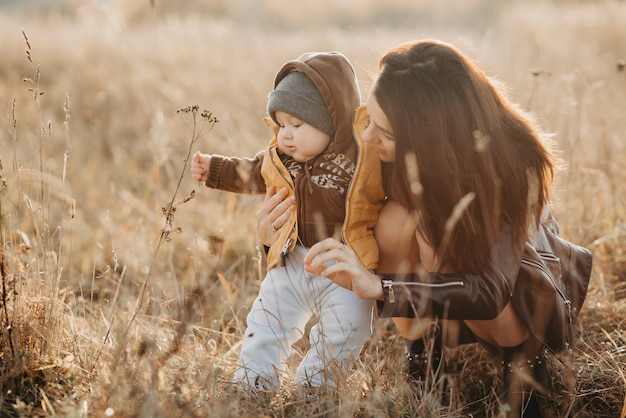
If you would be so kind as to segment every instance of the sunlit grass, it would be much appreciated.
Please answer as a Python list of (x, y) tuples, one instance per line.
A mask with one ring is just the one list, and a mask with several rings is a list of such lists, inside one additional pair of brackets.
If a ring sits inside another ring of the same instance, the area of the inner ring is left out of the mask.
[[(562, 403), (558, 416), (624, 416), (626, 345), (624, 325), (626, 256), (625, 199), (626, 74), (622, 68), (625, 8), (609, 1), (590, 12), (585, 5), (562, 14), (550, 6), (508, 11), (491, 27), (411, 26), (364, 29), (318, 27), (306, 30), (267, 30), (198, 16), (146, 19), (149, 23), (121, 26), (88, 24), (65, 17), (22, 17), (19, 21), (0, 15), (3, 63), (0, 67), (0, 98), (4, 116), (0, 138), (2, 305), (0, 311), (0, 415), (5, 416), (316, 416), (491, 416), (497, 414), (498, 365), (481, 347), (471, 345), (448, 351), (449, 377), (445, 390), (430, 385), (414, 390), (405, 381), (402, 344), (389, 321), (376, 320), (374, 333), (354, 370), (336, 390), (303, 391), (288, 385), (281, 391), (249, 397), (228, 385), (241, 341), (246, 313), (264, 275), (262, 252), (255, 240), (254, 212), (261, 198), (220, 193), (194, 183), (184, 168), (190, 150), (248, 157), (264, 146), (270, 135), (262, 120), (275, 71), (286, 60), (308, 50), (340, 50), (354, 62), (365, 99), (378, 56), (390, 46), (418, 37), (440, 37), (458, 44), (512, 87), (511, 95), (532, 111), (555, 136), (569, 169), (559, 175), (553, 201), (564, 237), (593, 249), (595, 266), (588, 298), (579, 320), (579, 336), (571, 363), (554, 359), (556, 399)], [(206, 135), (194, 139), (193, 127), (176, 110), (197, 103), (220, 119)], [(293, 362), (298, 360), (307, 342), (297, 344)]]

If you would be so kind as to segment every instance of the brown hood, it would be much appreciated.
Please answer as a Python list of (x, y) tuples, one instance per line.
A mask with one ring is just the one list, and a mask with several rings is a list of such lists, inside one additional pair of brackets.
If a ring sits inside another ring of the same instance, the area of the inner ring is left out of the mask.
[(341, 148), (345, 147), (345, 141), (354, 141), (352, 135), (352, 123), (354, 112), (361, 102), (360, 94), (354, 69), (346, 57), (338, 52), (308, 52), (291, 61), (284, 64), (275, 76), (274, 89), (289, 72), (299, 71), (305, 74), (313, 81), (323, 98), (333, 121), (335, 132), (328, 149)]

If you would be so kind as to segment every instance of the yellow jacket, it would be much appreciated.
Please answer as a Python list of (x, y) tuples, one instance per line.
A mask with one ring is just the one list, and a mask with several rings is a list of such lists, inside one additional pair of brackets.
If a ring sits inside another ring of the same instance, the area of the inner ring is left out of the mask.
[[(378, 218), (378, 213), (384, 201), (380, 160), (372, 146), (363, 142), (361, 134), (369, 122), (369, 117), (366, 109), (364, 105), (357, 109), (353, 123), (354, 138), (358, 148), (356, 167), (352, 181), (347, 192), (345, 218), (341, 231), (341, 239), (352, 248), (365, 266), (369, 269), (375, 269), (378, 264), (378, 248), (373, 234), (373, 230)], [(289, 195), (294, 195), (294, 185), (292, 179), (277, 153), (277, 140), (276, 135), (270, 142), (264, 153), (262, 164), (261, 173), (267, 185), (273, 184), (279, 188), (286, 187), (289, 191)], [(267, 266), (268, 270), (279, 264), (282, 256), (292, 251), (298, 240), (298, 233), (297, 212), (294, 211), (276, 242), (270, 248), (267, 258)], [(268, 117), (265, 123), (271, 123)]]
[(300, 163), (277, 151), (278, 128), (269, 117), (264, 120), (274, 131), (274, 135), (265, 149), (252, 158), (227, 157), (212, 155), (206, 186), (238, 193), (264, 193), (269, 186), (286, 187), (296, 198), (296, 210), (278, 239), (270, 248), (267, 261), (268, 270), (280, 263), (283, 255), (288, 254), (298, 242), (307, 248), (327, 237), (339, 238), (356, 251), (367, 268), (376, 268), (378, 261), (378, 251), (373, 232), (384, 197), (381, 175), (381, 164), (373, 148), (363, 143), (359, 134), (369, 121), (364, 107), (355, 112), (361, 103), (357, 80), (353, 67), (344, 55), (336, 52), (310, 52), (284, 64), (275, 76), (274, 87), (290, 72), (297, 71), (304, 73), (311, 79), (323, 98), (333, 121), (334, 132), (327, 147), (321, 154), (304, 163)]

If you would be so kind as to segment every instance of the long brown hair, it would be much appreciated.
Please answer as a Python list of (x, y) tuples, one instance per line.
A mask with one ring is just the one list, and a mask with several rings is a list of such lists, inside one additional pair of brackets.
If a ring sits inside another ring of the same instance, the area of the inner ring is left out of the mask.
[(373, 94), (389, 121), (395, 137), (396, 176), (402, 184), (402, 200), (419, 214), (421, 235), (436, 251), (441, 264), (453, 269), (474, 271), (484, 268), (497, 241), (502, 221), (510, 225), (514, 242), (519, 243), (526, 239), (530, 220), (538, 222), (543, 207), (547, 204), (556, 161), (548, 148), (549, 137), (541, 132), (530, 116), (508, 100), (502, 85), (490, 78), (465, 54), (453, 46), (439, 41), (425, 40), (401, 45), (392, 49), (381, 58), (379, 65), (380, 72), (373, 87)]

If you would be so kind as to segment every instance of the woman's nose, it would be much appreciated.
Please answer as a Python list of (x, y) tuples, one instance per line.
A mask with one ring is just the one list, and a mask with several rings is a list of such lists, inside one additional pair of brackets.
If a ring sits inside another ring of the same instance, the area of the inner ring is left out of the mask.
[(361, 136), (362, 136), (363, 141), (367, 143), (375, 143), (376, 139), (376, 135), (372, 135), (372, 132), (371, 125), (368, 125), (363, 131)]

